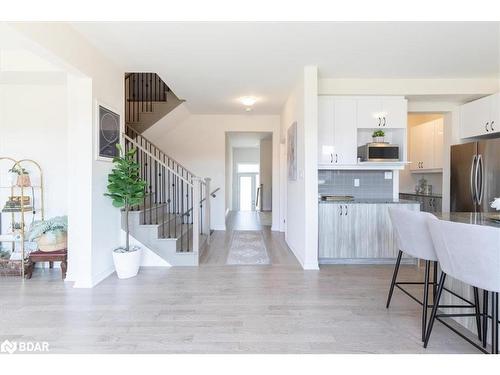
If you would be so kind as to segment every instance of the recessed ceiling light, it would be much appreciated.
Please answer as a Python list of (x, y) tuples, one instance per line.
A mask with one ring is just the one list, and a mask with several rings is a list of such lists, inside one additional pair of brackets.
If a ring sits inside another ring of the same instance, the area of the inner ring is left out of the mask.
[(247, 96), (248, 97), (244, 97), (240, 98), (240, 101), (243, 105), (248, 106), (252, 106), (256, 103), (257, 99), (253, 97)]

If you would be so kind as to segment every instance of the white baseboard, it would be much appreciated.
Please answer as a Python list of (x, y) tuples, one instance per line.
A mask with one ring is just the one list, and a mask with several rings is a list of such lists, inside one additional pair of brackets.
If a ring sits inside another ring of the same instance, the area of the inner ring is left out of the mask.
[[(396, 258), (319, 258), (319, 264), (322, 265), (370, 265), (395, 265)], [(412, 258), (401, 258), (401, 264), (408, 265), (416, 265), (416, 259)]]
[(218, 224), (220, 225), (212, 225), (211, 228), (212, 230), (221, 231), (225, 231), (226, 229), (226, 225)]

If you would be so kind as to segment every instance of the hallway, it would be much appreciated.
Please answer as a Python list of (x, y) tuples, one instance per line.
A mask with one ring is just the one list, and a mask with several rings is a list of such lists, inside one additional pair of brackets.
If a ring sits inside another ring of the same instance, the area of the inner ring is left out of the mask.
[(227, 217), (226, 225), (227, 231), (215, 231), (212, 236), (211, 243), (207, 249), (205, 249), (200, 261), (200, 266), (211, 265), (226, 265), (226, 261), (230, 248), (233, 236), (236, 231), (261, 231), (263, 236), (265, 246), (272, 265), (276, 265), (283, 264), (299, 266), (298, 262), (284, 241), (284, 233), (274, 232), (270, 231), (270, 212), (244, 211), (230, 211)]

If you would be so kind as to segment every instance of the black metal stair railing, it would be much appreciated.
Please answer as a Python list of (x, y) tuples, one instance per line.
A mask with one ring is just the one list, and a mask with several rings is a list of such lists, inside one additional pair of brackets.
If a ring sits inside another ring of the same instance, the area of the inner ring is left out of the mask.
[(153, 104), (156, 102), (167, 102), (167, 94), (170, 89), (162, 79), (155, 73), (127, 73), (125, 76), (125, 115), (127, 123), (136, 123), (140, 121), (140, 113), (147, 112), (153, 112)]
[[(158, 225), (158, 238), (178, 238), (179, 246), (178, 251), (192, 251), (196, 246), (195, 241), (199, 241), (198, 234), (203, 233), (209, 233), (208, 223), (209, 219), (206, 211), (211, 203), (206, 201), (207, 187), (206, 182), (198, 178), (182, 165), (164, 153), (155, 145), (132, 128), (127, 127), (124, 135), (125, 149), (137, 148), (136, 160), (140, 167), (140, 176), (147, 183), (145, 196), (141, 205), (133, 208), (135, 210), (142, 210), (141, 223), (147, 225)], [(199, 206), (194, 209), (195, 201)], [(194, 215), (198, 216), (195, 223)]]

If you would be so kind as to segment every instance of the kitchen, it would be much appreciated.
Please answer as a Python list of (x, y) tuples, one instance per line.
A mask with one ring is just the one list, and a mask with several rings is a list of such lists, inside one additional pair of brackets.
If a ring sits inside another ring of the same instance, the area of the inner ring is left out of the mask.
[[(399, 249), (389, 213), (391, 207), (430, 212), (445, 220), (499, 226), (492, 219), (498, 219), (489, 203), (500, 195), (500, 157), (499, 124), (500, 94), (494, 94), (459, 105), (459, 135), (449, 144), (451, 136), (446, 139), (446, 113), (434, 112), (408, 112), (408, 100), (402, 96), (318, 96), (318, 149), (319, 237), (318, 256), (320, 264), (395, 264)], [(468, 299), (473, 297), (472, 287), (450, 278), (447, 283), (454, 292)], [(457, 321), (471, 331), (477, 332), (474, 320), (468, 317), (456, 317)], [(416, 258), (404, 255), (400, 263), (422, 266)], [(457, 297), (443, 294), (443, 303), (456, 303)]]

